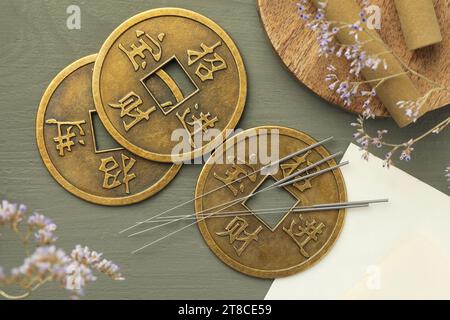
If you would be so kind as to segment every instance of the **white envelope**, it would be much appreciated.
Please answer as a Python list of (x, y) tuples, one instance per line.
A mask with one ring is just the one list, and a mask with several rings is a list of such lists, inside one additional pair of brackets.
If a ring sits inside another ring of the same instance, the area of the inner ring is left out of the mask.
[(450, 197), (395, 167), (388, 169), (382, 167), (382, 160), (372, 155), (368, 163), (361, 159), (361, 153), (356, 145), (350, 144), (342, 160), (347, 160), (351, 163), (342, 169), (347, 188), (349, 201), (385, 198), (389, 198), (390, 203), (373, 205), (369, 208), (353, 209), (347, 210), (347, 214), (341, 235), (332, 249), (324, 258), (310, 269), (290, 277), (275, 280), (266, 295), (266, 299), (450, 299)]

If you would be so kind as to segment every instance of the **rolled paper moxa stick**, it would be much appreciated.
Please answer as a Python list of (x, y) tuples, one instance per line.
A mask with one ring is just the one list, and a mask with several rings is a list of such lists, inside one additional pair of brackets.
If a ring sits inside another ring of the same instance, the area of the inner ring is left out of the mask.
[[(413, 122), (413, 118), (407, 116), (404, 109), (400, 109), (397, 104), (400, 101), (415, 101), (420, 97), (420, 93), (395, 56), (391, 53), (391, 49), (385, 44), (376, 31), (368, 28), (364, 23), (362, 27), (365, 31), (358, 31), (358, 38), (365, 52), (371, 56), (378, 56), (386, 61), (387, 65), (387, 69), (381, 65), (375, 70), (366, 67), (361, 70), (361, 74), (375, 90), (380, 100), (400, 127), (404, 127)], [(352, 24), (360, 20), (361, 7), (357, 4), (355, 0), (312, 0), (313, 4), (317, 7), (322, 3), (327, 3), (325, 13), (327, 20), (332, 22), (336, 25), (341, 23)], [(342, 28), (336, 35), (337, 40), (344, 45), (351, 45), (355, 44), (355, 35), (351, 35), (348, 28)], [(427, 110), (426, 106), (423, 106), (417, 118), (424, 114)], [(376, 79), (385, 79), (381, 84)]]
[(403, 33), (408, 49), (414, 50), (438, 43), (442, 41), (442, 36), (434, 7), (433, 0), (395, 0), (395, 4), (400, 20)]

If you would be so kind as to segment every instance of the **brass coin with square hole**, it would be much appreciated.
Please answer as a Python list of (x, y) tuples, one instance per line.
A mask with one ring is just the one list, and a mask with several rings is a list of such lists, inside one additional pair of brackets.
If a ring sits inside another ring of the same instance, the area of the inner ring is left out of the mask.
[(97, 204), (108, 205), (124, 205), (139, 202), (151, 196), (166, 186), (175, 177), (181, 166), (149, 161), (137, 156), (124, 149), (113, 140), (108, 134), (101, 123), (95, 110), (92, 94), (92, 75), (96, 55), (91, 55), (77, 61), (67, 67), (57, 75), (46, 90), (39, 106), (36, 123), (36, 134), (39, 151), (45, 165), (52, 175), (66, 190), (83, 199)]
[(147, 159), (163, 162), (187, 161), (198, 157), (210, 151), (222, 142), (239, 121), (244, 108), (247, 90), (247, 81), (243, 61), (235, 44), (222, 28), (209, 19), (199, 14), (188, 10), (173, 8), (161, 8), (140, 13), (121, 24), (107, 39), (101, 49), (95, 65), (93, 79), (93, 90), (95, 105), (101, 119), (111, 136), (121, 145), (135, 154)]
[[(203, 168), (197, 183), (195, 207), (199, 229), (209, 247), (224, 263), (237, 270), (248, 275), (264, 278), (276, 278), (294, 274), (310, 267), (325, 255), (336, 241), (342, 228), (346, 209), (331, 211), (295, 212), (294, 208), (319, 204), (343, 202), (347, 201), (346, 191), (343, 177), (339, 169), (332, 171), (283, 187), (270, 189), (270, 185), (330, 155), (322, 145), (305, 153), (282, 162), (271, 172), (259, 171), (267, 164), (269, 156), (278, 153), (278, 160), (317, 142), (304, 133), (285, 127), (268, 126), (249, 129), (227, 140), (212, 156)], [(301, 175), (306, 175), (336, 165), (335, 160), (331, 160)]]

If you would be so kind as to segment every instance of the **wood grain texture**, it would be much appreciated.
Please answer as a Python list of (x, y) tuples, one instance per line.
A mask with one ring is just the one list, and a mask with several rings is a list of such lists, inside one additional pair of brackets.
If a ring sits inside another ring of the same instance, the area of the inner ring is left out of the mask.
[[(58, 226), (59, 246), (68, 252), (77, 244), (89, 245), (120, 265), (126, 278), (122, 283), (102, 278), (87, 287), (85, 299), (262, 299), (265, 295), (272, 281), (252, 278), (241, 274), (227, 267), (209, 250), (197, 228), (190, 228), (140, 254), (130, 255), (132, 250), (184, 225), (179, 223), (156, 234), (127, 238), (117, 233), (125, 227), (161, 212), (170, 206), (193, 198), (195, 185), (201, 169), (200, 165), (184, 166), (174, 181), (157, 195), (142, 203), (121, 208), (109, 208), (88, 203), (73, 196), (58, 185), (47, 171), (40, 158), (35, 141), (35, 120), (38, 104), (48, 84), (59, 71), (75, 60), (98, 51), (102, 43), (114, 28), (126, 19), (139, 12), (157, 7), (174, 6), (194, 10), (211, 18), (224, 28), (235, 41), (242, 54), (249, 78), (248, 100), (239, 127), (244, 129), (265, 125), (281, 125), (304, 131), (317, 139), (335, 136), (335, 142), (326, 145), (330, 152), (345, 150), (352, 139), (353, 128), (348, 124), (355, 120), (355, 116), (334, 108), (298, 83), (284, 67), (268, 42), (257, 12), (255, 0), (134, 0), (118, 0), (76, 1), (82, 13), (81, 30), (67, 30), (66, 25), (66, 8), (75, 2), (71, 0), (30, 1), (24, 0), (3, 0), (0, 12), (0, 38), (5, 45), (0, 47), (0, 198), (27, 204), (31, 211), (38, 211), (51, 217)], [(444, 168), (450, 164), (450, 130), (417, 144), (413, 162), (397, 164), (409, 173), (448, 194), (450, 190), (443, 174)], [(425, 115), (418, 124), (399, 131), (392, 119), (380, 119), (368, 123), (368, 130), (383, 128), (390, 130), (391, 140), (404, 141), (427, 130), (435, 123), (450, 115), (450, 110), (442, 109)], [(19, 265), (25, 256), (13, 235), (0, 229), (0, 264), (7, 268)], [(56, 285), (46, 285), (31, 297), (37, 299), (65, 299), (67, 294)], [(194, 206), (190, 204), (172, 213), (176, 215), (194, 213)], [(343, 232), (353, 232), (344, 226)]]
[[(297, 0), (258, 0), (258, 5), (260, 16), (268, 36), (274, 48), (284, 63), (297, 79), (318, 95), (333, 104), (355, 113), (361, 113), (363, 103), (365, 99), (361, 98), (356, 99), (350, 107), (344, 107), (338, 95), (328, 89), (324, 79), (327, 73), (326, 66), (331, 63), (338, 69), (337, 74), (341, 79), (345, 79), (349, 69), (348, 62), (343, 58), (332, 57), (328, 59), (317, 55), (318, 46), (315, 33), (306, 27), (306, 23), (298, 17)], [(439, 83), (450, 87), (450, 0), (437, 0), (435, 7), (443, 35), (443, 41), (439, 44), (414, 51), (409, 51), (406, 47), (400, 23), (393, 0), (374, 0), (370, 2), (381, 7), (382, 21), (380, 35), (393, 51), (398, 56), (416, 71)], [(437, 92), (430, 97), (428, 108), (432, 110), (440, 108), (450, 103), (450, 96), (444, 92)], [(382, 117), (389, 116), (388, 112), (378, 99), (373, 104), (375, 114)], [(426, 93), (430, 88), (430, 84), (413, 76), (413, 81), (421, 93)], [(369, 90), (367, 84), (364, 90)]]

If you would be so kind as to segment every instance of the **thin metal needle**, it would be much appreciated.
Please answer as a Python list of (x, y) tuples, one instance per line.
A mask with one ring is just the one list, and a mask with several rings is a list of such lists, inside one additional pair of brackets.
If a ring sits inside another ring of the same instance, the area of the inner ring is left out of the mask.
[[(132, 252), (132, 254), (134, 254), (144, 249), (161, 241), (173, 235), (186, 229), (191, 226), (204, 220), (216, 213), (218, 212), (213, 212), (207, 216), (200, 219), (183, 227), (176, 230), (152, 242)], [(174, 222), (172, 220), (171, 222), (162, 224), (161, 226)], [(304, 179), (308, 176), (305, 176)]]
[[(158, 223), (165, 220), (172, 220), (178, 218), (186, 218), (190, 217), (197, 216), (197, 212), (193, 214), (177, 215), (172, 215), (160, 217), (158, 217), (150, 221), (144, 222), (145, 223)], [(268, 210), (288, 210), (292, 208), (293, 207), (276, 207), (278, 208), (264, 209), (255, 209), (251, 211), (253, 212), (264, 212)], [(228, 214), (244, 212), (248, 212), (248, 210), (245, 210), (241, 211), (227, 211), (221, 213), (223, 214)]]
[(265, 166), (258, 170), (241, 177), (232, 182), (223, 185), (198, 196), (192, 199), (175, 206), (164, 211), (150, 218), (139, 223), (137, 223), (119, 232), (119, 233), (123, 233), (140, 225), (177, 209), (195, 201), (196, 200), (201, 198), (221, 189), (230, 185), (233, 183), (240, 181), (252, 175), (260, 172), (274, 166), (279, 164), (296, 156), (304, 153), (317, 147), (322, 145), (327, 142), (328, 142), (335, 138), (332, 136), (322, 140), (303, 149), (299, 150), (284, 157), (270, 164)]
[[(181, 220), (185, 221), (189, 220), (193, 220), (204, 217), (208, 219), (228, 217), (243, 216), (247, 216), (255, 214), (259, 216), (262, 215), (266, 215), (285, 212), (298, 212), (298, 209), (306, 209), (317, 210), (323, 208), (304, 207), (306, 208), (290, 208), (286, 210), (269, 210), (260, 212), (248, 211), (242, 211), (230, 212), (226, 214), (220, 213), (222, 214), (215, 214), (209, 217), (208, 215), (192, 216), (186, 217)], [(167, 219), (161, 218), (155, 222), (163, 222), (172, 221), (175, 219)], [(370, 204), (359, 204), (357, 205), (350, 205), (353, 206), (361, 206), (366, 207)], [(332, 208), (341, 208), (344, 206), (335, 206)], [(325, 210), (330, 207), (323, 207)], [(299, 211), (302, 212), (304, 211)]]
[[(299, 209), (294, 211), (296, 212), (308, 212), (317, 211), (334, 210), (346, 208), (355, 208), (366, 207), (369, 205), (367, 204), (352, 204), (354, 205), (340, 206), (334, 206), (324, 207), (326, 206), (315, 208), (297, 208)], [(187, 228), (204, 220), (210, 217), (211, 216), (209, 216), (200, 219), (168, 234), (150, 243), (145, 245), (140, 248), (133, 251), (132, 254), (135, 254), (140, 251), (161, 241), (177, 233), (182, 231)]]
[[(323, 204), (318, 204), (305, 207), (287, 207), (251, 210), (250, 214), (248, 210), (233, 211), (223, 212), (219, 215), (212, 215), (210, 218), (224, 217), (242, 215), (250, 215), (254, 214), (262, 215), (283, 212), (281, 211), (291, 210), (292, 212), (296, 212), (296, 210), (312, 208), (317, 209), (323, 208), (327, 208), (332, 206), (336, 207), (349, 206), (367, 206), (378, 203), (388, 202), (388, 199), (378, 199), (374, 200), (357, 201), (347, 202), (343, 202)], [(154, 220), (153, 223), (159, 223), (173, 220), (179, 218), (191, 219), (193, 218), (198, 219), (196, 218), (208, 215), (203, 215), (191, 214), (189, 215), (175, 216), (165, 217), (161, 217)]]
[[(256, 192), (240, 198), (232, 200), (223, 204), (218, 205), (198, 212), (197, 214), (199, 214), (216, 209), (222, 207), (222, 208), (212, 214), (220, 212), (236, 204), (260, 193), (268, 191), (274, 188), (281, 187), (289, 184), (290, 181), (287, 181), (282, 184), (283, 185), (275, 183), (267, 187)], [(350, 163), (347, 161), (338, 165), (327, 168), (320, 171), (312, 174), (306, 175), (297, 179), (296, 178), (296, 182), (304, 180), (338, 168)], [(139, 231), (129, 235), (128, 237), (133, 237), (137, 235), (157, 229), (178, 221), (183, 220), (183, 217), (175, 220), (168, 222)], [(303, 173), (312, 168), (316, 165), (320, 165), (326, 159), (324, 159), (314, 164), (305, 168), (294, 174), (287, 177), (286, 178), (293, 176), (297, 176), (302, 173)], [(287, 179), (283, 179), (277, 182), (282, 182)], [(334, 157), (332, 156), (326, 157), (328, 158)], [(336, 156), (337, 154), (333, 155)]]
[[(294, 213), (302, 212), (323, 211), (335, 210), (339, 209), (352, 208), (369, 207), (369, 202), (364, 204), (352, 204), (332, 206), (314, 207), (294, 208), (287, 212)], [(285, 212), (280, 210), (272, 210), (270, 211), (260, 212), (256, 213), (247, 211), (240, 213), (241, 211), (235, 213), (223, 214), (219, 214), (213, 215), (209, 217), (204, 215), (196, 217), (193, 216), (183, 219), (183, 221), (188, 220), (195, 220), (199, 218), (205, 217), (208, 219), (221, 218), (241, 216), (251, 216), (256, 214), (257, 216), (266, 215)], [(163, 221), (165, 220), (160, 220)]]
[[(256, 192), (240, 198), (231, 200), (232, 201), (227, 202), (199, 212), (196, 214), (199, 214), (219, 208), (225, 206), (221, 210), (217, 211), (220, 212), (236, 204), (260, 193), (268, 191), (274, 188), (283, 186), (287, 184), (289, 180), (302, 174), (342, 154), (342, 152), (338, 152), (318, 161), (282, 179), (267, 187)], [(348, 163), (341, 163), (340, 165), (321, 170), (313, 174), (307, 175), (296, 179), (296, 182), (307, 179), (335, 169)], [(146, 232), (154, 230), (178, 221), (184, 218), (179, 218), (181, 219), (168, 222), (139, 231), (129, 235), (128, 237), (132, 237)]]
[[(293, 213), (301, 213), (321, 211), (327, 211), (343, 209), (354, 208), (358, 208), (369, 207), (368, 203), (363, 204), (351, 204), (334, 206), (314, 207), (295, 208), (288, 212)], [(223, 218), (232, 217), (251, 216), (256, 213), (246, 211), (245, 213), (235, 213), (237, 214), (232, 213), (223, 215), (221, 214), (213, 215), (209, 217), (207, 215), (205, 219)], [(270, 211), (257, 213), (258, 216), (279, 213), (281, 213), (285, 211)], [(197, 217), (192, 216), (186, 218), (182, 221), (195, 220), (206, 216)], [(165, 220), (160, 220), (163, 221)]]
[[(195, 213), (194, 214), (184, 215), (175, 215), (156, 218), (152, 221), (144, 222), (145, 223), (149, 223), (154, 222), (152, 223), (160, 222), (163, 220), (168, 220), (178, 218), (182, 218), (194, 216), (199, 216), (197, 215), (199, 214)], [(377, 203), (388, 202), (388, 199), (379, 199), (375, 200), (371, 200), (359, 201), (349, 202), (349, 204), (374, 203), (372, 204)], [(254, 212), (264, 212), (268, 210), (288, 210), (292, 208), (290, 207), (277, 207), (279, 208), (263, 209), (259, 209), (251, 210)], [(231, 213), (249, 212), (247, 211), (249, 210), (246, 210), (242, 211), (238, 211), (222, 212), (222, 214)], [(317, 207), (321, 206), (320, 204), (316, 204)], [(336, 205), (342, 204), (340, 203), (336, 203)], [(325, 206), (330, 204), (324, 204)]]
[(311, 178), (315, 177), (322, 174), (336, 169), (346, 165), (350, 163), (349, 161), (345, 161), (335, 166), (330, 167), (322, 170), (315, 173), (310, 174), (306, 176), (291, 180), (287, 181), (283, 183), (275, 185), (278, 187), (283, 187), (287, 185), (293, 184), (300, 181)]

